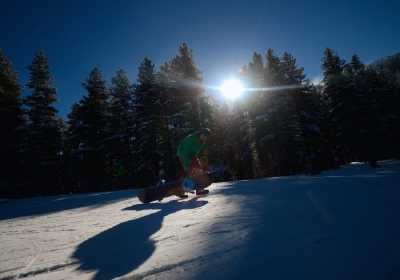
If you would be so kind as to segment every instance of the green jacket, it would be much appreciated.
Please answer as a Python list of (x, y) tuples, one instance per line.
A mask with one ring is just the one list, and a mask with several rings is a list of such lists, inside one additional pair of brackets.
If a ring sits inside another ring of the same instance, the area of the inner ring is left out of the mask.
[(199, 137), (199, 133), (195, 132), (185, 137), (180, 143), (177, 149), (177, 154), (180, 159), (184, 169), (186, 171), (189, 169), (191, 161), (199, 155), (205, 147), (206, 146), (205, 144), (201, 144)]

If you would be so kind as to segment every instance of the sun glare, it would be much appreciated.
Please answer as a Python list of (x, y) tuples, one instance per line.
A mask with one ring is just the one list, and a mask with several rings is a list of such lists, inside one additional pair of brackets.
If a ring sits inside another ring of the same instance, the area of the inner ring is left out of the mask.
[(229, 99), (234, 100), (240, 97), (243, 93), (245, 89), (243, 85), (240, 81), (235, 79), (230, 79), (232, 80), (226, 80), (219, 88), (220, 92), (222, 93), (224, 97)]

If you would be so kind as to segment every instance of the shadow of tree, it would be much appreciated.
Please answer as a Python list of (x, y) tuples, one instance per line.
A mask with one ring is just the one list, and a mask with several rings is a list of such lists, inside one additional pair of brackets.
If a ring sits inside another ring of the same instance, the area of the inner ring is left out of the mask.
[[(328, 171), (316, 176), (295, 176), (267, 178), (226, 183), (213, 191), (212, 197), (221, 196), (239, 211), (229, 216), (229, 223), (219, 220), (218, 231), (223, 223), (223, 231), (235, 232), (235, 225), (245, 225), (249, 229), (247, 238), (242, 240), (240, 254), (230, 258), (216, 258), (201, 265), (189, 279), (203, 279), (205, 275), (213, 279), (333, 279), (399, 279), (398, 261), (400, 254), (400, 224), (394, 221), (398, 220), (400, 192), (399, 188), (400, 176), (399, 168), (394, 165), (373, 169), (364, 166), (346, 167), (340, 170)], [(216, 240), (219, 236), (212, 235), (215, 244), (226, 247), (221, 251), (228, 251), (230, 247), (224, 244), (224, 239)], [(227, 236), (225, 240), (233, 240), (235, 235)]]
[(83, 207), (100, 207), (111, 203), (115, 203), (122, 200), (130, 199), (136, 196), (136, 191), (116, 191), (114, 192), (92, 193), (86, 194), (64, 195), (58, 196), (42, 197), (11, 200), (6, 203), (0, 205), (0, 220), (12, 219), (21, 217), (32, 216), (38, 216)]
[(155, 242), (149, 238), (160, 229), (165, 216), (186, 209), (192, 209), (204, 206), (208, 201), (199, 201), (195, 198), (188, 201), (172, 201), (165, 203), (137, 204), (122, 210), (134, 210), (139, 211), (149, 209), (159, 209), (160, 211), (140, 218), (122, 223), (96, 235), (80, 244), (72, 256), (80, 261), (80, 265), (78, 269), (85, 271), (97, 271), (93, 279), (111, 279), (128, 273), (134, 270), (147, 260), (151, 256), (155, 249)]

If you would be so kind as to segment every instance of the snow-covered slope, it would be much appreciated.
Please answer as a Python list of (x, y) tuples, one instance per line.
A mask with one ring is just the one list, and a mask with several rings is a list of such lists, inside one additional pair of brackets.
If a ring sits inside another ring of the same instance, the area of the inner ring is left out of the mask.
[(135, 197), (135, 191), (127, 191), (4, 201), (0, 202), (0, 279), (194, 279), (400, 279), (400, 161), (384, 161), (381, 168), (372, 169), (362, 164), (348, 165), (339, 170), (326, 172), (318, 176), (295, 176), (213, 184), (210, 188), (211, 195), (201, 198), (192, 197), (186, 200), (167, 199), (160, 203), (140, 204)]

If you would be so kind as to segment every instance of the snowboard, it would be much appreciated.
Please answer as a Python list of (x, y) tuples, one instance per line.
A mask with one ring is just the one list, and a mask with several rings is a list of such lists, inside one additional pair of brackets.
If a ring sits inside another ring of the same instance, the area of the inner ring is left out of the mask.
[(185, 196), (185, 191), (182, 186), (182, 179), (177, 179), (179, 180), (176, 180), (153, 186), (148, 187), (139, 192), (138, 196), (139, 200), (143, 203), (147, 203), (155, 201), (160, 201), (165, 198), (174, 195), (180, 198), (184, 198)]
[[(139, 200), (143, 203), (149, 203), (155, 201), (160, 201), (165, 198), (171, 196), (176, 196), (181, 199), (187, 198), (187, 193), (191, 193), (195, 194), (196, 193), (194, 189), (190, 190), (183, 188), (183, 179), (178, 179), (176, 180), (157, 185), (148, 187), (139, 192), (138, 196)], [(206, 182), (204, 182), (203, 193), (196, 196), (203, 196), (208, 194), (210, 192), (204, 189), (209, 186), (213, 183), (209, 180)]]

